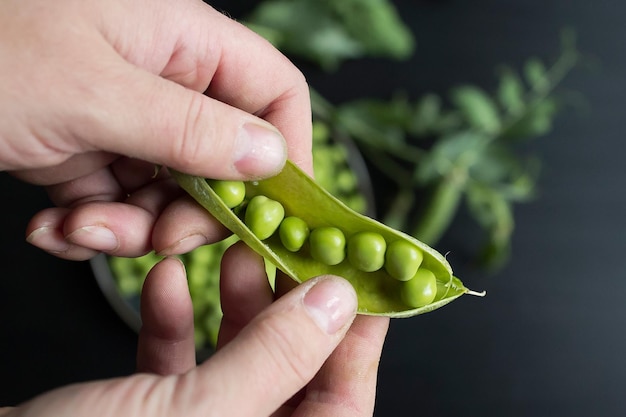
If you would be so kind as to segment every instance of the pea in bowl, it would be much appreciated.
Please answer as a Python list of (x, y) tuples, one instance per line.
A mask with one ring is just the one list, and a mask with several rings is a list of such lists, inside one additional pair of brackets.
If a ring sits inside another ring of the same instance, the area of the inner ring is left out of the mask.
[[(338, 135), (331, 135), (325, 124), (316, 121), (313, 132), (313, 156), (316, 181), (354, 210), (374, 216), (374, 199), (371, 184), (366, 166), (357, 148), (351, 141)], [(222, 255), (227, 248), (238, 240), (233, 236), (225, 240), (211, 245), (206, 245), (180, 256), (186, 267), (190, 292), (193, 302), (196, 347), (199, 361), (205, 359), (213, 352), (222, 315), (219, 297), (219, 268)], [(142, 284), (149, 270), (162, 258), (153, 253), (137, 258), (114, 257), (103, 254), (98, 255), (90, 261), (97, 283), (113, 309), (130, 328), (138, 332), (141, 326), (141, 319), (139, 313), (139, 303)], [(273, 277), (273, 265), (267, 264), (268, 276)]]

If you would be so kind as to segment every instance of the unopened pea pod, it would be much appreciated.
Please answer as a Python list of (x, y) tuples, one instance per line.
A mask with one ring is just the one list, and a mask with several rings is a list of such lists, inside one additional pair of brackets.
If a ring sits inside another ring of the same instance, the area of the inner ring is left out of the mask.
[(393, 277), (383, 267), (373, 272), (365, 272), (355, 267), (346, 259), (336, 265), (330, 265), (314, 260), (306, 246), (297, 252), (293, 252), (284, 247), (277, 232), (265, 240), (259, 239), (236, 214), (238, 210), (232, 210), (224, 204), (203, 178), (191, 176), (170, 170), (179, 184), (219, 221), (227, 227), (249, 246), (298, 283), (320, 275), (327, 274), (342, 276), (352, 284), (358, 296), (358, 311), (362, 314), (395, 317), (408, 317), (434, 310), (447, 304), (464, 294), (482, 295), (467, 289), (458, 278), (454, 277), (449, 263), (440, 253), (412, 237), (353, 211), (318, 185), (315, 181), (288, 160), (280, 174), (268, 179), (246, 183), (246, 201), (260, 195), (282, 203), (286, 216), (295, 216), (303, 220), (311, 231), (325, 227), (336, 227), (344, 233), (347, 241), (356, 233), (371, 232), (380, 235), (388, 245), (399, 240), (407, 241), (419, 249), (423, 257), (420, 267), (432, 271), (437, 281), (437, 291), (431, 303), (417, 307), (409, 305), (403, 300), (402, 291), (403, 282)]

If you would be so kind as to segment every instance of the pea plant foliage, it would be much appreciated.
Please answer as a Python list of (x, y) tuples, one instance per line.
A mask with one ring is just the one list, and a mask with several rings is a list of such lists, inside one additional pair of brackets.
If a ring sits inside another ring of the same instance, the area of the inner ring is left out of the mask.
[[(469, 82), (444, 92), (434, 91), (415, 98), (405, 91), (395, 92), (387, 99), (365, 97), (345, 103), (332, 103), (312, 89), (313, 119), (333, 136), (351, 137), (364, 156), (371, 171), (391, 183), (392, 195), (376, 201), (377, 217), (384, 223), (405, 232), (430, 245), (435, 245), (449, 229), (463, 207), (482, 231), (482, 242), (475, 254), (477, 264), (486, 269), (495, 270), (505, 264), (511, 253), (511, 237), (515, 226), (514, 205), (535, 199), (540, 163), (540, 157), (522, 150), (529, 141), (548, 136), (552, 132), (554, 119), (567, 104), (579, 99), (577, 94), (560, 89), (563, 79), (582, 61), (572, 30), (562, 30), (561, 49), (556, 57), (550, 61), (535, 57), (528, 57), (520, 68), (503, 65), (497, 66), (494, 92)], [(393, 60), (405, 59), (414, 54), (415, 37), (390, 0), (263, 0), (242, 21), (289, 56), (314, 63), (330, 77), (344, 62), (369, 57)]]

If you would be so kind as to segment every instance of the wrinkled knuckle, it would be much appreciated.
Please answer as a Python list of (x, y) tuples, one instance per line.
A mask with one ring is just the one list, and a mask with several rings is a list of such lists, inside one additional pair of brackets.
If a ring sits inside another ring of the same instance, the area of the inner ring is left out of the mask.
[(206, 143), (202, 138), (207, 136), (207, 130), (211, 128), (207, 121), (210, 117), (210, 113), (211, 109), (202, 95), (198, 94), (192, 94), (183, 111), (183, 125), (178, 138), (173, 138), (172, 143), (173, 146), (174, 160), (179, 161), (180, 166), (198, 166), (203, 159), (207, 159), (204, 150)]
[(305, 97), (309, 97), (310, 90), (308, 82), (304, 73), (299, 69), (294, 67), (292, 74), (291, 88), (289, 89), (290, 93), (288, 95), (295, 97), (300, 96)]

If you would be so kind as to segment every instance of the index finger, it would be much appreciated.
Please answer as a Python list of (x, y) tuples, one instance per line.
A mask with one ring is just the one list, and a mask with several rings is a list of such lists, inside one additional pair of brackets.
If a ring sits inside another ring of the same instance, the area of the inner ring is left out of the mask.
[[(288, 148), (288, 157), (306, 171), (312, 172), (311, 139), (311, 105), (308, 85), (302, 72), (271, 44), (251, 30), (204, 3), (194, 0), (182, 2), (159, 1), (156, 5), (152, 0), (149, 7), (162, 7), (167, 21), (157, 20), (162, 17), (160, 13), (149, 14), (150, 18), (139, 21), (135, 19), (115, 20), (115, 27), (104, 34), (126, 60), (149, 71), (222, 102), (262, 118), (277, 127), (286, 139)], [(141, 33), (139, 40), (134, 36), (115, 37), (128, 31)], [(160, 46), (160, 55), (151, 50), (155, 44)], [(155, 56), (146, 60), (151, 53)], [(123, 31), (119, 26), (126, 26)], [(153, 37), (144, 36), (151, 33)]]

